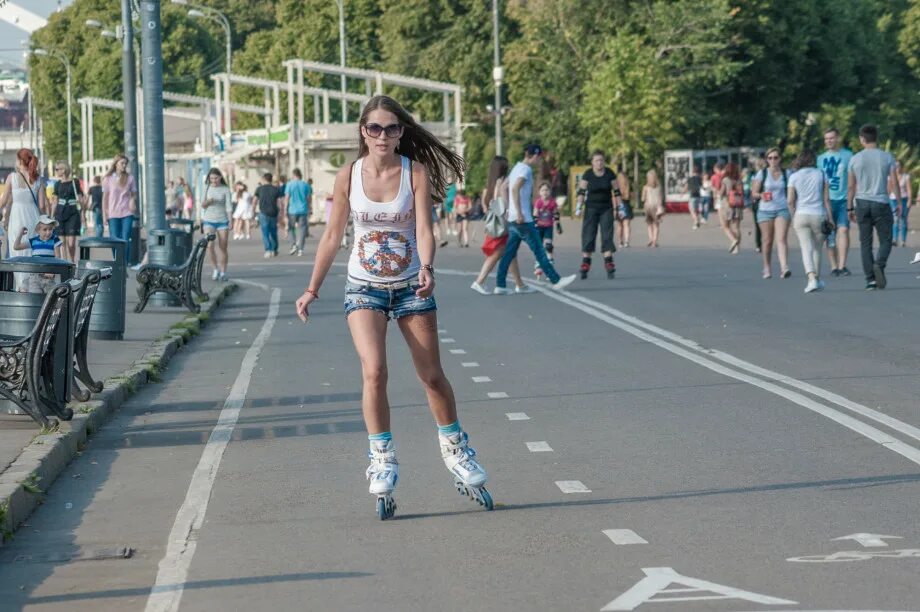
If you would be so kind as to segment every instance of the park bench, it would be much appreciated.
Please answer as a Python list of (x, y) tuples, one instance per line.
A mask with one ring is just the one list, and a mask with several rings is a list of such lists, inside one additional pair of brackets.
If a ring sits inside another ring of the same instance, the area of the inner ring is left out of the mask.
[(71, 327), (72, 295), (75, 288), (79, 288), (82, 282), (72, 280), (54, 286), (46, 296), (35, 324), (29, 334), (23, 337), (16, 337), (0, 335), (0, 397), (12, 402), (41, 425), (48, 427), (55, 425), (49, 417), (70, 420), (74, 413), (67, 406), (70, 396), (73, 373), (73, 336)]
[[(73, 289), (72, 299), (74, 362), (72, 387), (73, 397), (81, 401), (88, 401), (92, 393), (100, 393), (103, 388), (103, 383), (95, 380), (89, 372), (87, 354), (89, 335), (89, 322), (97, 293), (101, 281), (111, 278), (112, 274), (111, 268), (104, 268), (100, 270), (90, 270), (83, 277), (78, 286)], [(80, 388), (78, 380), (86, 386), (86, 390)]]
[(142, 312), (151, 296), (158, 292), (166, 292), (174, 296), (194, 314), (200, 311), (198, 300), (206, 301), (210, 298), (201, 287), (204, 258), (209, 243), (215, 239), (214, 233), (198, 240), (188, 258), (182, 265), (145, 264), (138, 272), (137, 277), (139, 302), (135, 307), (135, 312)]

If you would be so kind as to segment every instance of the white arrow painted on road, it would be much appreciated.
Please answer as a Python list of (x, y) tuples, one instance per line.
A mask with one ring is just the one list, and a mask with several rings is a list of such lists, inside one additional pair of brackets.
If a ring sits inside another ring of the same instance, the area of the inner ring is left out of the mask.
[[(645, 603), (668, 603), (709, 600), (738, 599), (766, 605), (793, 605), (798, 602), (760, 594), (708, 581), (679, 574), (670, 567), (641, 568), (646, 576), (627, 591), (601, 609), (601, 612), (609, 612), (633, 610)], [(679, 585), (679, 588), (669, 588), (673, 584)], [(652, 599), (657, 595), (667, 596)]]
[(904, 539), (899, 536), (884, 535), (864, 533), (857, 533), (836, 538), (831, 541), (854, 540), (864, 547), (887, 547), (888, 545), (883, 539)]

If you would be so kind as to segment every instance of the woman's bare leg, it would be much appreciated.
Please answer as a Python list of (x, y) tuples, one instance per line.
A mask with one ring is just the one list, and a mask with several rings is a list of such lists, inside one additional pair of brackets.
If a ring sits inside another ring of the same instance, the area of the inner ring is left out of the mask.
[(368, 433), (373, 434), (390, 431), (390, 413), (386, 389), (387, 385), (386, 341), (387, 318), (383, 313), (369, 309), (359, 309), (349, 314), (347, 321), (362, 368), (362, 411)]
[(436, 312), (428, 312), (423, 314), (408, 315), (399, 319), (398, 324), (410, 350), (417, 374), (425, 389), (432, 414), (438, 426), (446, 426), (458, 421), (454, 394), (441, 366), (437, 333), (437, 321)]
[(218, 254), (219, 264), (221, 272), (226, 272), (228, 261), (228, 240), (229, 230), (220, 230), (217, 232)]
[(479, 275), (476, 280), (476, 283), (483, 284), (499, 261), (504, 253), (504, 248), (498, 249), (485, 259), (481, 268)]
[(762, 254), (764, 270), (764, 274), (771, 273), (772, 263), (772, 251), (774, 239), (774, 220), (758, 223), (761, 229), (762, 239)]

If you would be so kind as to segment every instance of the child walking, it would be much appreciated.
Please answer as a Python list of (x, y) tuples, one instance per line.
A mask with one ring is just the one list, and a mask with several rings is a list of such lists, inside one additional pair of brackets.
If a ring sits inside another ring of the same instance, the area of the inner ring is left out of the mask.
[[(553, 243), (553, 226), (557, 223), (557, 230), (562, 234), (557, 202), (552, 196), (551, 188), (548, 182), (542, 182), (539, 188), (539, 195), (534, 204), (534, 216), (537, 233), (551, 263), (555, 263), (553, 255), (554, 248)], [(538, 262), (534, 262), (534, 273), (538, 278), (542, 278), (543, 272)]]
[(659, 247), (659, 237), (661, 220), (665, 213), (661, 187), (656, 172), (653, 168), (647, 172), (646, 179), (646, 183), (643, 187), (641, 197), (645, 213), (649, 240), (647, 247)]

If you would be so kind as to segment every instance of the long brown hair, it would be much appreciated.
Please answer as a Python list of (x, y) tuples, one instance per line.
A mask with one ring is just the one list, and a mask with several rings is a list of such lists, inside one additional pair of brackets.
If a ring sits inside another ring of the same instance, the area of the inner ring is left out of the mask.
[(27, 170), (30, 183), (34, 183), (38, 178), (39, 174), (38, 169), (38, 159), (30, 148), (22, 148), (17, 151), (17, 158)]
[(124, 186), (127, 182), (128, 170), (128, 164), (127, 166), (128, 158), (123, 154), (119, 153), (114, 156), (112, 163), (107, 173), (106, 172), (106, 177), (113, 175), (117, 172), (117, 165), (120, 160), (125, 160), (126, 163), (124, 175), (119, 177), (119, 181), (120, 185)]
[(495, 156), (490, 163), (485, 194), (483, 200), (483, 208), (487, 209), (493, 199), (496, 183), (508, 175), (510, 165), (508, 159), (502, 156)]
[(378, 95), (371, 98), (365, 106), (360, 117), (358, 129), (359, 145), (358, 158), (366, 156), (369, 152), (362, 133), (362, 128), (366, 125), (370, 112), (380, 109), (394, 113), (404, 130), (398, 145), (398, 153), (423, 165), (428, 173), (433, 199), (440, 202), (445, 200), (447, 187), (454, 182), (462, 182), (465, 171), (465, 163), (460, 156), (445, 146), (433, 135), (416, 122), (412, 116), (395, 100), (387, 96)]

